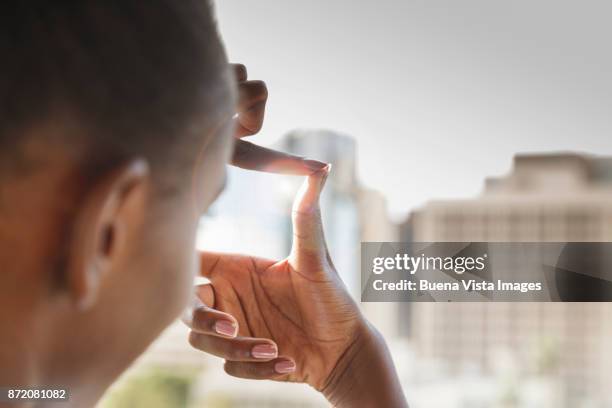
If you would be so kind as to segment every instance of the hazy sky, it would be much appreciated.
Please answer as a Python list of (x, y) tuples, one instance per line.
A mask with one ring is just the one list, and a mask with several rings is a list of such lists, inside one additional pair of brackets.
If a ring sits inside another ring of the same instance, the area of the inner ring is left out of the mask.
[(506, 173), (516, 152), (573, 150), (612, 155), (612, 46), (611, 2), (604, 1), (453, 1), (257, 0), (218, 0), (217, 11), (221, 29), (231, 60), (247, 64), (252, 77), (266, 80), (271, 93), (265, 126), (257, 140), (268, 145), (293, 128), (329, 128), (354, 136), (358, 142), (359, 176), (365, 185), (384, 192), (395, 215), (432, 199), (471, 196), (480, 191), (484, 177)]

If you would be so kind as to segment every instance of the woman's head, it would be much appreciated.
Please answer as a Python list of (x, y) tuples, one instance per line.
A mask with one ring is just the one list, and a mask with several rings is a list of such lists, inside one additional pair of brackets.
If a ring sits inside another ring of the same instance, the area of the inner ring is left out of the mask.
[[(232, 150), (232, 118), (234, 107), (234, 83), (209, 5), (202, 0), (170, 1), (74, 1), (60, 2), (4, 2), (0, 28), (0, 53), (3, 61), (0, 82), (0, 209), (2, 325), (10, 334), (0, 350), (2, 361), (35, 360), (46, 367), (29, 368), (42, 381), (55, 380), (86, 384), (93, 378), (103, 387), (131, 362), (178, 314), (188, 298), (195, 260), (193, 243), (199, 214), (209, 206), (224, 185), (225, 167)], [(16, 341), (23, 345), (23, 355), (14, 352)]]

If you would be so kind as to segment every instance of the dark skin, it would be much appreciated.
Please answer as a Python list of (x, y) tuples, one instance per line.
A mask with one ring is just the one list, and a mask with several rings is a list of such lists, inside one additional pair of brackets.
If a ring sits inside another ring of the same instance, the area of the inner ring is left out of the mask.
[(362, 315), (347, 291), (332, 263), (324, 238), (318, 200), (331, 166), (312, 161), (305, 163), (303, 159), (245, 144), (241, 138), (257, 133), (263, 124), (267, 91), (261, 81), (248, 81), (244, 65), (234, 65), (239, 86), (239, 98), (236, 134), (238, 148), (232, 163), (242, 168), (308, 175), (293, 207), (293, 247), (287, 259), (277, 261), (242, 255), (201, 252), (200, 273), (212, 283), (198, 288), (198, 299), (187, 321), (192, 329), (188, 340), (194, 347), (225, 359), (225, 369), (228, 374), (238, 377), (307, 383), (324, 394), (331, 403), (339, 407), (402, 407), (407, 406), (384, 341)]
[[(7, 173), (0, 186), (0, 323), (0, 385), (17, 387), (58, 386), (69, 388), (70, 401), (46, 404), (55, 407), (93, 407), (107, 388), (186, 307), (193, 292), (193, 277), (199, 273), (210, 277), (213, 285), (199, 289), (203, 299), (188, 320), (192, 327), (192, 344), (227, 359), (226, 371), (239, 377), (308, 382), (338, 406), (402, 407), (406, 405), (384, 342), (363, 317), (335, 273), (324, 244), (317, 202), (327, 169), (324, 164), (265, 149), (240, 139), (262, 127), (266, 92), (262, 82), (239, 80), (237, 99), (235, 78), (225, 75), (218, 85), (215, 111), (201, 112), (189, 126), (201, 137), (202, 151), (195, 160), (192, 179), (181, 173), (171, 197), (160, 193), (159, 175), (145, 157), (127, 157), (80, 186), (81, 160), (92, 153), (64, 140), (81, 140), (89, 129), (72, 120), (70, 115), (53, 114), (22, 130), (20, 154), (29, 171), (15, 170), (15, 174)], [(307, 175), (304, 192), (296, 201), (294, 221), (296, 238), (291, 256), (280, 262), (237, 256), (195, 253), (195, 239), (200, 212), (208, 208), (223, 188), (228, 162), (243, 168)]]

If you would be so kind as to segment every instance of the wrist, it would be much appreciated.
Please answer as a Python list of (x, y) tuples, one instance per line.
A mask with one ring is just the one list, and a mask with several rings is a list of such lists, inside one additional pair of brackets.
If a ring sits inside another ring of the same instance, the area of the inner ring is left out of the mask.
[(387, 345), (379, 332), (364, 319), (358, 326), (352, 341), (340, 358), (321, 391), (330, 403), (336, 407), (407, 407)]

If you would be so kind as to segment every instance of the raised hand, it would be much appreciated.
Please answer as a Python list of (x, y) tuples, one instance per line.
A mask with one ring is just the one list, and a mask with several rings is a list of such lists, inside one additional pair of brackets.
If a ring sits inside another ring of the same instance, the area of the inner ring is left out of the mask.
[[(321, 388), (344, 350), (348, 348), (362, 320), (358, 309), (344, 288), (331, 262), (324, 242), (318, 205), (318, 196), (327, 175), (326, 169), (308, 177), (293, 208), (294, 244), (290, 256), (282, 261), (270, 261), (242, 255), (202, 253), (201, 273), (211, 281), (214, 297), (210, 294), (211, 287), (200, 288), (200, 294), (204, 302), (232, 317), (204, 308), (198, 309), (190, 339), (194, 346), (227, 359), (226, 370), (233, 375), (250, 378), (272, 378), (310, 383), (317, 388)], [(231, 322), (237, 330), (238, 337), (228, 340), (223, 334), (233, 334), (226, 322)], [(265, 365), (261, 360), (269, 360)], [(262, 354), (260, 350), (269, 350)]]
[[(192, 328), (189, 340), (194, 347), (226, 359), (225, 370), (231, 375), (244, 378), (305, 382), (324, 393), (328, 399), (339, 406), (367, 406), (404, 407), (405, 402), (384, 342), (363, 318), (357, 306), (348, 294), (333, 265), (325, 244), (318, 200), (330, 167), (326, 168), (307, 177), (293, 206), (293, 245), (290, 255), (279, 262), (241, 255), (206, 253), (201, 254), (201, 273), (212, 282), (199, 288), (200, 302), (187, 320)], [(376, 388), (363, 394), (371, 385)]]

